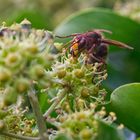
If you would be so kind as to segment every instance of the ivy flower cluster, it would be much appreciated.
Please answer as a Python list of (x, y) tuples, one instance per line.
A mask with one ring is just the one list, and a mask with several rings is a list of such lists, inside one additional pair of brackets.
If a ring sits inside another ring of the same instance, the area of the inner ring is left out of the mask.
[[(40, 84), (40, 86), (44, 86), (43, 84), (45, 80), (46, 76), (45, 75), (45, 69), (50, 68), (52, 62), (56, 55), (52, 55), (48, 53), (49, 49), (52, 45), (52, 41), (53, 37), (50, 32), (42, 30), (36, 30), (31, 28), (31, 24), (28, 20), (24, 20), (19, 24), (15, 23), (9, 27), (2, 26), (0, 30), (0, 90), (3, 91), (3, 105), (10, 105), (15, 102), (16, 102), (18, 95), (22, 93), (27, 93), (27, 92), (32, 85), (33, 82), (36, 82)], [(2, 107), (2, 102), (1, 105)]]
[[(106, 70), (98, 71), (98, 69), (100, 66), (97, 62), (93, 65), (85, 65), (84, 61), (85, 57), (81, 55), (77, 60), (72, 59), (74, 58), (64, 56), (61, 61), (56, 61), (52, 66), (51, 72), (50, 70), (46, 71), (46, 74), (51, 77), (52, 85), (51, 83), (48, 89), (49, 91), (51, 88), (56, 90), (56, 93), (61, 94), (62, 90), (64, 92), (64, 96), (65, 100), (61, 102), (60, 106), (62, 110), (70, 113), (71, 112), (79, 111), (85, 109), (89, 107), (91, 102), (96, 102), (99, 104), (104, 104), (106, 93), (105, 89), (100, 88), (101, 82), (107, 78), (107, 75)], [(58, 100), (56, 99), (55, 98), (52, 101)]]
[[(75, 59), (68, 53), (61, 53), (53, 54), (53, 49), (60, 49), (62, 44), (53, 42), (53, 36), (51, 32), (38, 29), (33, 29), (30, 22), (25, 19), (19, 24), (15, 23), (8, 27), (4, 25), (0, 27), (0, 97), (0, 133), (17, 138), (29, 140), (54, 140), (59, 134), (64, 133), (70, 135), (74, 139), (79, 138), (84, 140), (95, 139), (98, 135), (99, 126), (98, 125), (98, 120), (101, 120), (109, 124), (115, 121), (117, 116), (112, 112), (110, 113), (106, 112), (104, 105), (106, 104), (106, 90), (102, 87), (102, 83), (107, 77), (107, 72), (105, 68), (101, 68), (99, 63), (89, 64), (85, 63), (87, 55), (81, 53), (79, 58)], [(47, 106), (44, 114), (41, 113), (40, 106), (43, 102), (38, 100), (42, 91), (48, 97), (45, 102)], [(51, 128), (47, 130), (46, 125), (48, 122), (52, 124)], [(32, 119), (27, 118), (32, 114), (32, 110), (34, 113)], [(4, 131), (8, 131), (8, 134)], [(26, 135), (26, 138), (22, 137)], [(55, 113), (55, 115), (51, 114)]]

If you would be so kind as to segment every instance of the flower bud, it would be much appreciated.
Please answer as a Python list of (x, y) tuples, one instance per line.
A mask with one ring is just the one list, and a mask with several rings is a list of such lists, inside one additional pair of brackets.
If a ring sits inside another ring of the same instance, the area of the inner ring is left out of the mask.
[(57, 73), (58, 78), (60, 78), (60, 79), (65, 77), (66, 74), (66, 70), (62, 69), (63, 70), (58, 70)]
[(9, 67), (15, 67), (19, 65), (21, 61), (21, 57), (20, 54), (16, 53), (9, 53), (6, 58), (5, 60), (5, 64)]
[(68, 102), (66, 102), (62, 105), (62, 109), (66, 111), (66, 112), (70, 112), (71, 111), (70, 106)]
[(1, 82), (5, 82), (9, 80), (11, 76), (11, 72), (6, 68), (2, 67), (0, 67), (0, 80)]
[(99, 87), (97, 86), (96, 85), (93, 89), (93, 94), (96, 95), (99, 93)]
[(18, 92), (18, 93), (22, 93), (27, 91), (29, 87), (30, 83), (28, 79), (24, 78), (21, 78), (17, 80), (16, 83), (16, 88)]
[(38, 46), (34, 44), (31, 45), (27, 47), (27, 51), (33, 54), (36, 54), (38, 51)]
[(76, 114), (76, 116), (77, 120), (81, 120), (86, 119), (87, 115), (83, 112), (80, 112)]
[(80, 110), (84, 108), (85, 107), (85, 103), (84, 100), (80, 99), (77, 99), (77, 103), (76, 101), (78, 109), (80, 109)]
[(31, 77), (35, 80), (39, 79), (43, 77), (45, 73), (45, 71), (43, 67), (44, 66), (42, 66), (38, 64), (36, 65), (31, 67), (30, 71)]
[(89, 97), (90, 91), (87, 87), (83, 87), (81, 91), (81, 95), (84, 99), (85, 98)]
[(92, 130), (91, 130), (87, 128), (85, 129), (83, 129), (80, 133), (80, 135), (83, 140), (87, 140), (91, 139), (93, 131), (92, 133)]
[(81, 69), (75, 69), (74, 72), (74, 76), (78, 77), (76, 78), (80, 78), (84, 77), (84, 71)]
[(5, 89), (4, 95), (4, 99), (3, 99), (5, 107), (6, 106), (8, 106), (16, 102), (17, 100), (17, 94), (13, 87), (8, 87)]

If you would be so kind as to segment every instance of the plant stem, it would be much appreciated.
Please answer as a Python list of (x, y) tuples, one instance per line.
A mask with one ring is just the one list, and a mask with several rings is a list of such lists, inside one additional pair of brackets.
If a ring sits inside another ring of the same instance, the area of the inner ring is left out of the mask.
[(42, 140), (38, 137), (29, 137), (15, 134), (7, 132), (2, 131), (1, 133), (0, 131), (0, 134), (6, 136), (18, 139), (23, 140)]
[(32, 107), (36, 118), (37, 124), (39, 130), (40, 140), (48, 140), (49, 139), (48, 136), (46, 127), (45, 122), (40, 109), (39, 103), (34, 91), (33, 90), (29, 92), (28, 93), (29, 100), (30, 102)]
[(65, 96), (66, 92), (65, 90), (61, 90), (58, 95), (58, 96), (51, 106), (50, 107), (44, 114), (43, 117), (46, 118), (50, 115), (55, 108)]

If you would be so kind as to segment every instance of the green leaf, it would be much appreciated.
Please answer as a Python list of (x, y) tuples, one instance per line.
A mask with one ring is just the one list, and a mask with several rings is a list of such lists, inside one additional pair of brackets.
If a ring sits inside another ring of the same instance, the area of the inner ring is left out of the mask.
[(50, 105), (48, 103), (49, 98), (47, 94), (48, 93), (46, 93), (42, 92), (44, 93), (40, 93), (38, 94), (38, 98), (40, 106), (40, 107), (43, 113), (46, 113), (44, 112), (48, 109)]
[(46, 27), (50, 29), (51, 27), (52, 29), (51, 24), (49, 18), (50, 17), (48, 17), (41, 12), (36, 9), (32, 10), (28, 9), (24, 10), (14, 11), (16, 12), (12, 14), (6, 21), (6, 24), (7, 22), (10, 26), (13, 22), (17, 22), (19, 23), (26, 18), (31, 22), (33, 27), (36, 28), (46, 28)]
[(118, 121), (125, 124), (127, 127), (140, 134), (140, 102), (140, 83), (133, 83), (131, 84), (127, 84), (120, 87), (113, 91), (113, 93), (111, 95), (111, 106), (112, 110), (116, 113)]
[[(41, 92), (39, 88), (40, 87), (36, 87), (38, 88), (38, 95), (37, 93), (38, 97), (38, 98), (40, 106), (42, 113), (45, 113), (51, 105), (53, 103), (49, 103), (49, 99), (50, 100), (56, 96), (56, 92), (55, 89), (50, 90), (47, 92)], [(56, 117), (57, 115), (57, 114), (54, 110), (51, 114), (52, 117)]]
[(109, 125), (101, 121), (98, 121), (99, 128), (98, 132), (98, 136), (97, 136), (96, 140), (125, 140), (123, 133), (121, 130), (117, 130), (116, 126)]
[[(55, 30), (55, 34), (60, 35), (68, 35), (72, 33), (83, 32), (94, 29), (106, 29), (112, 31), (113, 33), (112, 35), (106, 34), (106, 37), (111, 39), (115, 39), (116, 40), (121, 41), (135, 48), (134, 49), (133, 51), (125, 49), (121, 49), (114, 46), (110, 47), (108, 61), (109, 65), (108, 66), (108, 70), (109, 78), (108, 78), (106, 83), (105, 84), (109, 89), (113, 89), (116, 87), (125, 83), (128, 83), (136, 81), (140, 81), (140, 77), (139, 73), (140, 65), (139, 66), (140, 58), (140, 43), (138, 35), (140, 34), (140, 24), (126, 17), (121, 16), (115, 13), (110, 10), (100, 9), (87, 9), (89, 10), (84, 10), (74, 14), (62, 22)], [(61, 42), (64, 40), (66, 39), (62, 39), (58, 41), (62, 41)]]

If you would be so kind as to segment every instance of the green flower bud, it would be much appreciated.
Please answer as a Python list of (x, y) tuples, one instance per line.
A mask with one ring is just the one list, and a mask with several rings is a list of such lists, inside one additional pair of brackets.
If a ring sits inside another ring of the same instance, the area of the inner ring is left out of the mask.
[(77, 98), (77, 103), (76, 101), (78, 109), (80, 109), (80, 110), (84, 108), (85, 107), (85, 103), (84, 100), (83, 100), (79, 98), (78, 100)]
[(9, 80), (11, 76), (11, 72), (6, 68), (2, 67), (0, 67), (0, 80), (1, 82), (5, 82)]
[(60, 79), (65, 77), (66, 74), (66, 70), (62, 69), (63, 70), (58, 70), (57, 73), (58, 78), (60, 78)]
[(8, 106), (16, 102), (17, 100), (17, 94), (14, 88), (12, 87), (7, 87), (5, 90), (4, 95), (4, 99), (3, 99), (5, 107), (6, 106)]
[(74, 72), (74, 76), (78, 77), (76, 78), (80, 78), (84, 77), (84, 71), (81, 69), (75, 69)]
[(45, 74), (45, 71), (42, 65), (37, 64), (37, 65), (31, 67), (30, 71), (31, 77), (35, 80), (42, 78)]
[(87, 87), (83, 87), (81, 91), (81, 95), (84, 99), (85, 98), (89, 97), (90, 93), (90, 91)]
[(83, 129), (80, 133), (80, 135), (83, 140), (87, 140), (91, 139), (93, 131), (92, 133), (92, 130), (88, 129)]
[(28, 79), (24, 78), (21, 78), (17, 80), (16, 83), (16, 88), (18, 92), (18, 93), (22, 93), (27, 91), (29, 89), (30, 83)]
[(80, 112), (76, 114), (76, 115), (77, 120), (82, 120), (86, 119), (87, 115), (86, 116), (85, 112)]
[(20, 54), (16, 53), (9, 53), (6, 58), (5, 60), (5, 64), (9, 67), (14, 67), (18, 66), (21, 62), (21, 58)]
[(38, 46), (34, 44), (30, 46), (29, 46), (26, 48), (28, 52), (32, 53), (33, 54), (39, 53), (38, 52)]
[(65, 112), (70, 112), (71, 110), (70, 106), (68, 102), (65, 102), (62, 106), (63, 110), (67, 111)]
[(96, 85), (93, 89), (93, 94), (96, 95), (99, 93), (99, 87), (97, 86)]

